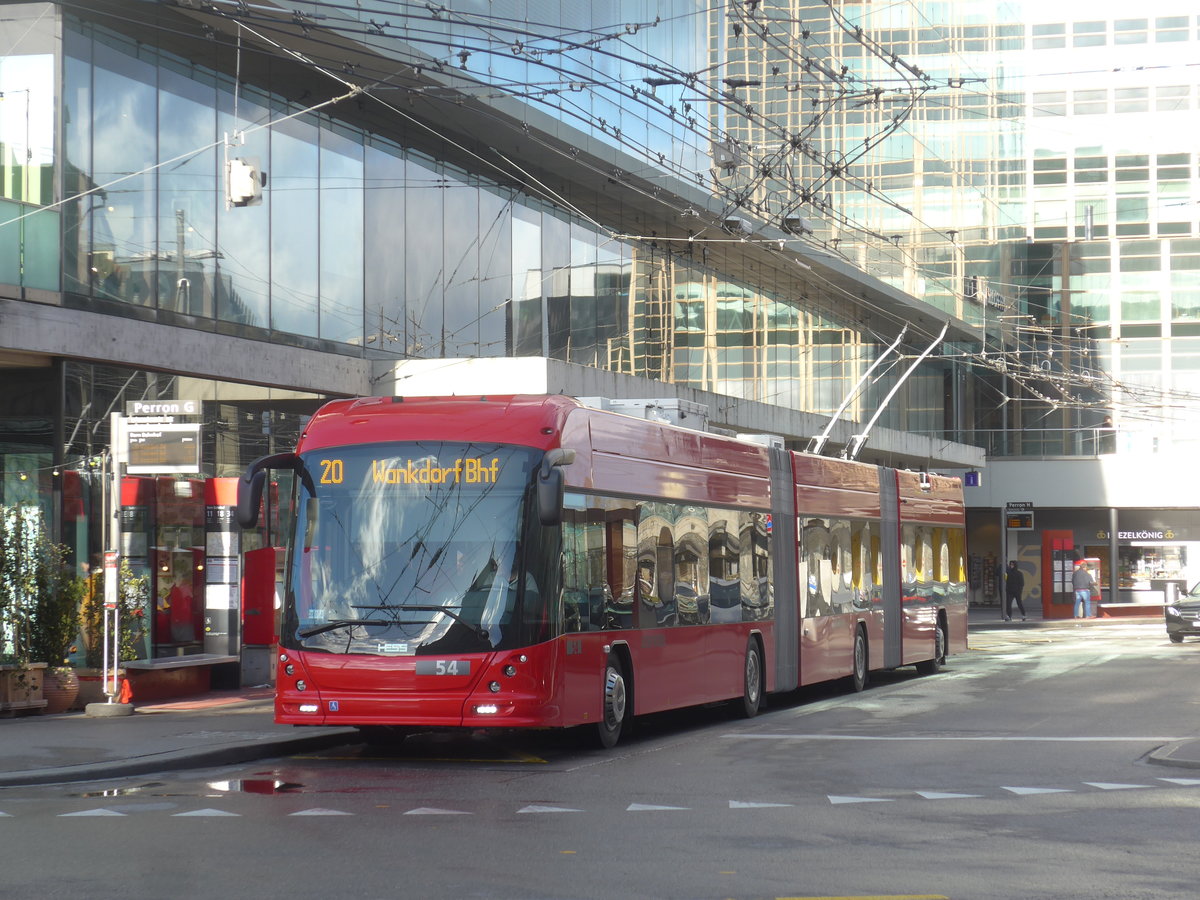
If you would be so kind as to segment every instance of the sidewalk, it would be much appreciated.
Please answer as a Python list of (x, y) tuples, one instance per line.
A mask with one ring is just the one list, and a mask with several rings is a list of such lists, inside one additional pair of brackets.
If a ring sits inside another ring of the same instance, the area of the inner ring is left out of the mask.
[(29, 715), (0, 719), (0, 787), (118, 778), (154, 772), (233, 764), (333, 746), (357, 739), (354, 728), (299, 727), (274, 724), (271, 689), (216, 692), (173, 702), (136, 704), (134, 714), (122, 717), (90, 717), (81, 712), (56, 715)]
[(1029, 629), (1068, 628), (1075, 626), (1091, 628), (1101, 628), (1132, 624), (1143, 625), (1152, 624), (1164, 628), (1164, 620), (1162, 614), (1143, 616), (1121, 616), (1101, 618), (1097, 617), (1082, 619), (1065, 618), (1061, 619), (1043, 619), (1040, 609), (1030, 609), (1025, 621), (1017, 614), (1011, 622), (1004, 621), (1002, 611), (997, 607), (970, 607), (968, 613), (969, 632), (988, 632)]
[[(219, 692), (171, 702), (137, 704), (133, 715), (111, 718), (72, 713), (57, 715), (31, 715), (0, 719), (0, 788), (120, 778), (148, 773), (235, 764), (324, 748), (355, 741), (358, 733), (352, 728), (298, 727), (274, 724), (271, 689), (262, 688)], [(1037, 614), (1024, 621), (1004, 622), (998, 609), (971, 609), (968, 624), (973, 633), (994, 635), (998, 633), (1071, 628), (1103, 628), (1125, 624), (1161, 624), (1161, 617), (1078, 620), (1044, 620)], [(1166, 745), (1151, 754), (1149, 761), (1160, 765), (1200, 769), (1200, 738)]]
[[(1033, 630), (1059, 630), (1077, 627), (1089, 629), (1101, 629), (1126, 625), (1142, 625), (1156, 627), (1162, 630), (1162, 638), (1166, 640), (1164, 621), (1162, 615), (1078, 619), (1044, 619), (1039, 609), (1036, 613), (1032, 610), (1023, 622), (1019, 616), (1008, 622), (1004, 621), (1000, 606), (992, 607), (971, 607), (968, 613), (968, 633), (996, 635), (1010, 632), (1015, 633)], [(1200, 738), (1166, 744), (1152, 752), (1147, 760), (1153, 764), (1184, 768), (1200, 769)]]

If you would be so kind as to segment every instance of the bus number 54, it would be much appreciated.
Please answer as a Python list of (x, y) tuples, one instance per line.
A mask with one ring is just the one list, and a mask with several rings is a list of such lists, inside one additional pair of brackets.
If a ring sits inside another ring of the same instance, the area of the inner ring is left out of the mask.
[(416, 674), (421, 675), (453, 676), (470, 675), (470, 660), (443, 659), (429, 660), (417, 660), (416, 667)]

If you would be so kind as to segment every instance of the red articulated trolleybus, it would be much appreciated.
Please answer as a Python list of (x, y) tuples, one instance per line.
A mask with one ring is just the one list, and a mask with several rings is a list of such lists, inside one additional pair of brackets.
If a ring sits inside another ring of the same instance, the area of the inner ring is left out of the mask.
[(596, 409), (566, 396), (521, 395), (500, 397), (372, 398), (329, 402), (308, 422), (295, 451), (254, 461), (241, 480), (237, 515), (244, 528), (256, 524), (268, 468), (295, 471), (295, 527), (290, 539), (277, 668), (276, 721), (299, 725), (353, 725), (372, 737), (439, 728), (593, 728), (602, 746), (613, 747), (636, 715), (730, 699), (746, 717), (757, 714), (764, 694), (846, 677), (861, 691), (872, 671), (914, 664), (922, 673), (938, 672), (947, 654), (966, 650), (964, 511), (959, 480), (810, 455)]

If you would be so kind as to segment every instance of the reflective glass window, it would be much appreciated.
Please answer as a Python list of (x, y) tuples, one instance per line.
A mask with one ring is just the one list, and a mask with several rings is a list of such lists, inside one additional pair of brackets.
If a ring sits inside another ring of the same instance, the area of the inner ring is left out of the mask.
[(215, 316), (215, 281), (217, 249), (218, 148), (213, 146), (216, 129), (216, 93), (214, 81), (178, 71), (172, 66), (160, 66), (158, 132), (160, 167), (158, 182), (158, 295), (161, 308), (186, 315), (211, 318)]
[(409, 335), (409, 349), (419, 356), (436, 355), (442, 337), (441, 296), (445, 286), (444, 250), (445, 234), (444, 201), (448, 186), (445, 174), (435, 164), (410, 156), (406, 192), (405, 226), (407, 259), (405, 270), (405, 320)]
[(482, 185), (478, 190), (480, 234), (478, 279), (479, 285), (478, 356), (506, 356), (506, 322), (511, 305), (512, 270), (511, 265), (512, 243), (512, 203), (509, 197)]
[(365, 229), (363, 237), (363, 253), (365, 273), (365, 347), (374, 350), (404, 353), (407, 347), (404, 315), (406, 244), (406, 163), (398, 149), (384, 144), (371, 144), (365, 151)]
[(1183, 111), (1190, 108), (1191, 85), (1158, 86), (1155, 91), (1156, 111), (1165, 112)]
[(103, 198), (90, 192), (92, 186), (87, 174), (92, 171), (91, 134), (92, 122), (91, 41), (75, 30), (66, 30), (63, 39), (64, 54), (62, 107), (64, 162), (62, 178), (65, 201), (62, 208), (63, 222), (63, 286), (65, 290), (89, 293), (92, 285), (91, 248), (93, 220), (98, 208), (103, 208)]
[(1145, 43), (1147, 38), (1148, 19), (1119, 19), (1114, 22), (1114, 45), (1125, 45)]
[(270, 215), (271, 295), (271, 326), (273, 330), (311, 337), (318, 335), (318, 301), (319, 203), (318, 199), (319, 143), (317, 126), (311, 119), (294, 118), (277, 122), (272, 128), (269, 185), (272, 196)]
[(97, 40), (94, 44), (93, 145), (93, 179), (98, 188), (92, 217), (93, 235), (92, 265), (97, 296), (143, 306), (153, 306), (155, 278), (154, 254), (157, 213), (154, 192), (157, 134), (156, 70), (152, 63), (136, 56), (136, 47), (117, 46)]
[(533, 210), (518, 206), (514, 210), (512, 225), (512, 291), (511, 354), (515, 356), (543, 356), (542, 263), (542, 240), (541, 215)]
[[(270, 327), (270, 286), (271, 282), (270, 215), (273, 191), (264, 189), (260, 204), (228, 208), (223, 201), (217, 208), (218, 234), (217, 285), (216, 290), (217, 316), (222, 322), (264, 330)], [(231, 84), (223, 84), (218, 93), (218, 129), (230, 142), (228, 155), (263, 170), (270, 164), (270, 113), (258, 96), (248, 96), (243, 89), (235, 99)]]
[(446, 269), (439, 356), (461, 357), (478, 355), (480, 318), (478, 269), (479, 265), (479, 190), (458, 176), (447, 173), (445, 196), (445, 242), (443, 251)]
[(364, 338), (363, 322), (364, 277), (363, 270), (364, 224), (364, 160), (361, 140), (324, 126), (320, 131), (320, 283), (320, 337), (327, 340), (361, 345)]
[(544, 298), (546, 354), (557, 359), (565, 359), (570, 335), (570, 302), (571, 260), (570, 226), (568, 222), (548, 212), (542, 216), (542, 294)]
[(54, 203), (55, 134), (54, 129), (55, 97), (54, 17), (46, 5), (7, 8), (0, 24), (0, 38), (6, 51), (0, 71), (0, 176), (0, 282), (50, 290), (59, 288), (59, 212), (57, 208), (41, 209)]

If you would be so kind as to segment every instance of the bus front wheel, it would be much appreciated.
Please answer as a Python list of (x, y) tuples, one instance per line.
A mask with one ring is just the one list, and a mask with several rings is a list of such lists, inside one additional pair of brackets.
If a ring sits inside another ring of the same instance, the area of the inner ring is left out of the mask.
[(610, 655), (607, 660), (604, 678), (601, 718), (597, 726), (597, 735), (601, 746), (606, 749), (610, 749), (618, 743), (624, 729), (628, 712), (628, 702), (627, 689), (623, 664), (618, 656)]

